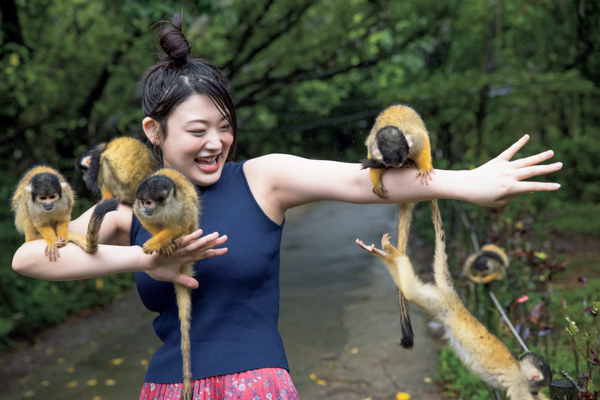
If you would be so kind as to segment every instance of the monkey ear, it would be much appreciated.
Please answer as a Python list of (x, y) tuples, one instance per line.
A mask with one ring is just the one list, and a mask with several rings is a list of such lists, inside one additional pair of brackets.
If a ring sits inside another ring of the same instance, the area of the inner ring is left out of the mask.
[(24, 189), (29, 192), (33, 191), (32, 190), (32, 187), (29, 185), (24, 188)]
[(62, 188), (63, 188), (68, 185), (66, 182), (62, 182), (60, 183)]
[(162, 142), (159, 135), (160, 131), (160, 124), (155, 120), (149, 117), (145, 117), (142, 122), (144, 132), (149, 140), (153, 145), (158, 146), (162, 144)]

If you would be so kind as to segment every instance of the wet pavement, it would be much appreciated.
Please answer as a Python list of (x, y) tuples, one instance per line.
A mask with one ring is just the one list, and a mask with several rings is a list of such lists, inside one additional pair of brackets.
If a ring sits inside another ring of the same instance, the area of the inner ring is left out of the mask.
[[(395, 206), (360, 205), (326, 202), (291, 210), (288, 214), (282, 244), (280, 327), (290, 365), (292, 377), (302, 400), (330, 400), (396, 399), (397, 393), (409, 393), (412, 399), (438, 399), (430, 379), (434, 378), (437, 351), (426, 327), (427, 320), (418, 308), (411, 308), (416, 347), (410, 352), (399, 347), (400, 329), (396, 289), (382, 263), (353, 243), (357, 237), (368, 243), (378, 243), (384, 232), (395, 233)], [(154, 315), (142, 308), (137, 292), (133, 291), (120, 302), (109, 307), (107, 311), (72, 321), (41, 336), (40, 342), (15, 353), (0, 356), (0, 400), (22, 399), (75, 400), (138, 399), (146, 364), (160, 343), (155, 336), (151, 324)], [(41, 365), (33, 373), (23, 376), (27, 365)]]

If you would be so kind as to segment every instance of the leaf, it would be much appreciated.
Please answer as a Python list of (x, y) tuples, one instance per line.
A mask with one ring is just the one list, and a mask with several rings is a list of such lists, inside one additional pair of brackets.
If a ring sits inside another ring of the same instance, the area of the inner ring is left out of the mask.
[(407, 400), (411, 398), (410, 394), (403, 392), (398, 392), (396, 395), (396, 399), (399, 400)]

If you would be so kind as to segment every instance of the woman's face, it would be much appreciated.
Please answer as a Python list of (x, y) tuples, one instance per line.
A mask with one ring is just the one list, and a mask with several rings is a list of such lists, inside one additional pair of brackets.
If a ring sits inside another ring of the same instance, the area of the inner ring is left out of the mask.
[(164, 165), (178, 170), (188, 177), (192, 182), (201, 186), (208, 186), (216, 183), (219, 179), (234, 138), (232, 128), (229, 123), (207, 95), (201, 94), (195, 94), (179, 105), (167, 121), (167, 136), (161, 141), (156, 139), (156, 135), (151, 133), (159, 126), (157, 122), (149, 118), (144, 119), (144, 130), (153, 144), (161, 146)]

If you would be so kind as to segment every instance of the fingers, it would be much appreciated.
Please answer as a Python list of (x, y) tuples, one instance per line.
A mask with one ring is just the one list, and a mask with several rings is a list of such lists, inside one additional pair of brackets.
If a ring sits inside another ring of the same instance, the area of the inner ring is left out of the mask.
[(529, 139), (529, 135), (524, 135), (524, 136), (506, 150), (499, 155), (498, 158), (503, 160), (508, 161), (527, 143)]
[(560, 184), (556, 183), (534, 182), (530, 182), (526, 181), (524, 182), (520, 182), (518, 188), (514, 193), (519, 194), (529, 193), (543, 191), (554, 191), (558, 190), (561, 186)]
[(197, 289), (199, 285), (197, 280), (193, 278), (186, 275), (180, 274), (178, 275), (177, 275), (173, 281), (173, 283), (176, 283), (187, 287), (191, 289)]
[(219, 234), (216, 232), (201, 238), (189, 244), (186, 248), (188, 251), (192, 251), (196, 253), (204, 251), (220, 246), (225, 243), (228, 239), (226, 235), (219, 237)]
[(560, 170), (562, 167), (562, 163), (558, 162), (559, 163), (555, 163), (547, 165), (536, 165), (523, 168), (519, 169), (520, 170), (515, 171), (516, 177), (518, 180), (522, 180), (537, 176), (544, 175)]
[(517, 160), (510, 163), (516, 168), (520, 168), (532, 166), (538, 164), (547, 160), (553, 157), (554, 153), (551, 149), (542, 153), (532, 156)]
[(200, 238), (204, 230), (200, 229), (199, 229), (194, 232), (181, 238), (181, 240), (180, 247), (184, 247), (190, 243), (191, 242)]

